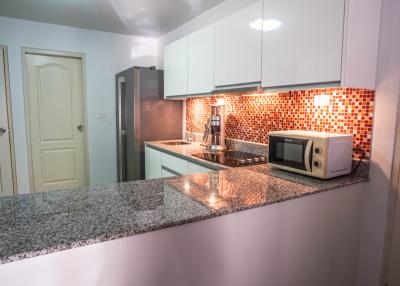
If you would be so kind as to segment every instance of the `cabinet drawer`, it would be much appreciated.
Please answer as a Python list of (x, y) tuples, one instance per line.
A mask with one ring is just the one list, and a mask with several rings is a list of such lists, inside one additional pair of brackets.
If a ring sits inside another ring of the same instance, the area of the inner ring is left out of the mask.
[(166, 167), (166, 168), (170, 169), (178, 174), (184, 175), (188, 173), (189, 162), (183, 159), (164, 153), (162, 153), (162, 166)]
[(164, 178), (173, 177), (178, 175), (164, 168), (162, 168), (161, 173), (161, 177)]
[(189, 169), (188, 173), (190, 174), (201, 173), (205, 173), (215, 171), (213, 170), (208, 168), (200, 165), (199, 164), (191, 163), (190, 161), (189, 165)]

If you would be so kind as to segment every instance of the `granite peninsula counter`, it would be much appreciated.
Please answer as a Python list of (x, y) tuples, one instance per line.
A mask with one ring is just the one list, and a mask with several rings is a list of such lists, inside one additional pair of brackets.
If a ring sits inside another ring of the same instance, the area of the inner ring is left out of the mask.
[(271, 170), (266, 164), (248, 167), (223, 170), (208, 173), (162, 179), (113, 184), (88, 188), (40, 193), (0, 198), (0, 264), (3, 264), (41, 255), (134, 235), (228, 214), (262, 206), (273, 204), (340, 187), (368, 180), (361, 172), (356, 174), (323, 182), (301, 176), (294, 176), (282, 171)]

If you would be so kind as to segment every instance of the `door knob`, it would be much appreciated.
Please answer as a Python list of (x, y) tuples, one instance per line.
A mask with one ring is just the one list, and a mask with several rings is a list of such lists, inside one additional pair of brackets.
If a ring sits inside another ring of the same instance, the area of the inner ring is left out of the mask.
[(2, 127), (0, 127), (0, 135), (2, 135), (7, 132), (7, 129), (6, 129)]
[(79, 125), (78, 127), (77, 125), (77, 129), (81, 132), (83, 131), (83, 125)]

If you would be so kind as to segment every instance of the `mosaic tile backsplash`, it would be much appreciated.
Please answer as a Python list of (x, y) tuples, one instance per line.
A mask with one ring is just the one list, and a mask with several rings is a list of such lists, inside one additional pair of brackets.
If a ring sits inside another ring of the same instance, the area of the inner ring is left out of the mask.
[(344, 88), (319, 89), (292, 91), (277, 94), (255, 93), (248, 94), (244, 93), (226, 94), (214, 96), (188, 99), (186, 105), (186, 129), (190, 132), (203, 133), (205, 123), (210, 113), (210, 105), (216, 103), (217, 100), (224, 100), (225, 104), (226, 124), (226, 137), (228, 138), (268, 144), (267, 132), (278, 130), (308, 130), (339, 133), (353, 133), (353, 146), (365, 149), (368, 158), (371, 151), (372, 126), (374, 105), (374, 91), (362, 89)]

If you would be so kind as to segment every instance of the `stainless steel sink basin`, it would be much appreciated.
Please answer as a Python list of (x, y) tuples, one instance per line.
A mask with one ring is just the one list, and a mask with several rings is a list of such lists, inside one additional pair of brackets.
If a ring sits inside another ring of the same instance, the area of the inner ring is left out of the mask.
[(183, 141), (167, 141), (165, 142), (161, 142), (161, 144), (170, 145), (190, 145), (191, 143)]

